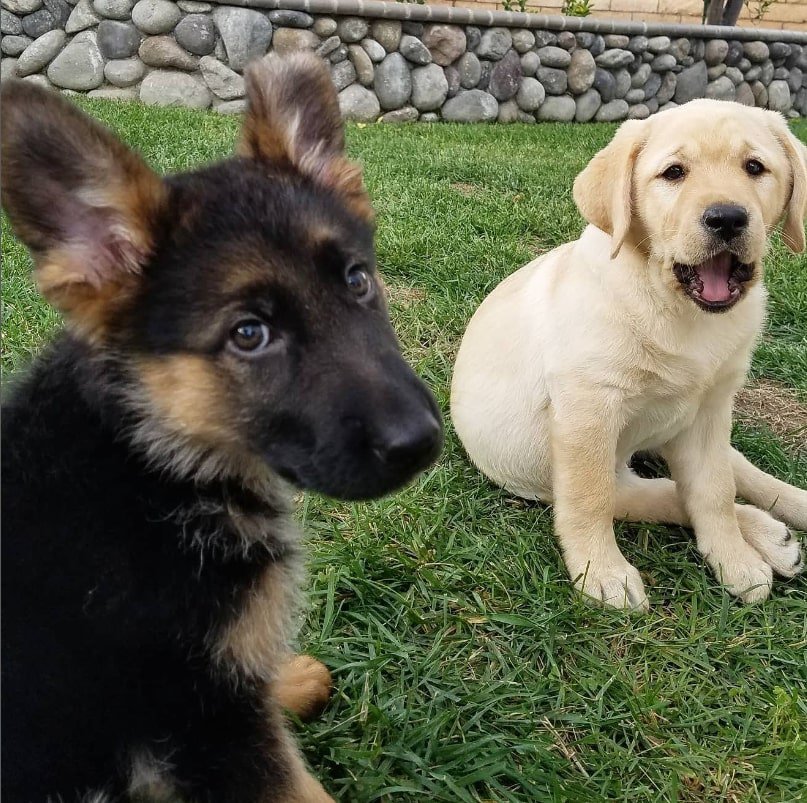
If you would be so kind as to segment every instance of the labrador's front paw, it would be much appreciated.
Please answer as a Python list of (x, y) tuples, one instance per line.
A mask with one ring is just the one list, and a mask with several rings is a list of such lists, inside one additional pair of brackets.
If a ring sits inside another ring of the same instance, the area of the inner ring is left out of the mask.
[(733, 539), (723, 548), (714, 550), (705, 555), (706, 560), (717, 578), (731, 594), (738, 597), (745, 603), (754, 603), (762, 601), (769, 596), (772, 584), (773, 570), (756, 549), (741, 539)]
[(776, 574), (785, 577), (793, 577), (805, 569), (800, 540), (784, 524), (763, 511), (750, 505), (742, 505), (737, 508), (738, 521), (744, 540), (757, 551)]
[(637, 569), (628, 562), (620, 554), (619, 558), (604, 559), (600, 557), (590, 559), (571, 575), (576, 588), (594, 601), (604, 605), (620, 609), (648, 611), (649, 605), (643, 582)]

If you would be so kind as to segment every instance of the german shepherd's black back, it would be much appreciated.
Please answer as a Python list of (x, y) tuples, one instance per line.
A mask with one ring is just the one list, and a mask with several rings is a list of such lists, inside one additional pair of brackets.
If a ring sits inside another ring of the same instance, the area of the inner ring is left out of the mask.
[(3, 795), (8, 801), (80, 800), (325, 801), (330, 799), (305, 768), (282, 720), (282, 707), (310, 715), (327, 696), (328, 673), (319, 663), (290, 655), (301, 561), (298, 535), (290, 518), (290, 484), (345, 498), (375, 497), (401, 485), (435, 458), (441, 442), (440, 416), (429, 393), (401, 358), (374, 265), (371, 210), (357, 168), (345, 159), (338, 105), (327, 71), (314, 56), (254, 64), (246, 73), (249, 106), (237, 157), (190, 174), (161, 179), (113, 136), (56, 95), (22, 82), (4, 84), (2, 95), (3, 202), (16, 230), (32, 251), (39, 289), (64, 315), (68, 326), (17, 385), (2, 412)]

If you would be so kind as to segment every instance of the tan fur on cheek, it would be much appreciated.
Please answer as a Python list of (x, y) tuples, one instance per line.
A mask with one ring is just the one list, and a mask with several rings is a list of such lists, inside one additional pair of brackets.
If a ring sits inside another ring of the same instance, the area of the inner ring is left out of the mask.
[(213, 448), (231, 448), (236, 446), (239, 440), (238, 434), (230, 419), (230, 409), (224, 390), (227, 378), (219, 373), (209, 358), (193, 355), (176, 355), (171, 357), (153, 358), (141, 361), (137, 367), (138, 377), (146, 392), (146, 400), (156, 415), (172, 430), (182, 435), (206, 442)]

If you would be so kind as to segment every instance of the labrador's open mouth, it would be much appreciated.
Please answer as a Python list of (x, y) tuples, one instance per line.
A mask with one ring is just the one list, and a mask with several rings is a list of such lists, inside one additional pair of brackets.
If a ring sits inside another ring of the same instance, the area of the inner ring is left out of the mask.
[(743, 285), (752, 278), (754, 271), (754, 264), (741, 262), (737, 256), (727, 250), (711, 257), (703, 262), (695, 265), (674, 264), (673, 271), (687, 293), (702, 309), (712, 312), (721, 312), (729, 309), (739, 300), (743, 292)]

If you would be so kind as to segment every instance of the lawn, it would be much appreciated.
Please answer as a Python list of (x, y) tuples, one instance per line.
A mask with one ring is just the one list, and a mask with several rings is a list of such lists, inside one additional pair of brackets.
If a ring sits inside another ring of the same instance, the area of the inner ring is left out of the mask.
[[(301, 645), (332, 668), (337, 692), (321, 720), (300, 729), (306, 756), (339, 801), (792, 801), (807, 798), (807, 579), (777, 583), (769, 602), (745, 608), (726, 595), (704, 568), (688, 531), (673, 527), (621, 525), (624, 554), (643, 572), (653, 609), (641, 617), (588, 607), (571, 589), (552, 531), (549, 510), (510, 498), (481, 477), (468, 463), (448, 422), (446, 449), (438, 464), (406, 491), (372, 504), (346, 504), (308, 496), (299, 506), (310, 549), (310, 606)], [(498, 281), (537, 254), (576, 236), (583, 225), (570, 197), (573, 177), (614, 132), (613, 125), (476, 127), (432, 126), (350, 128), (349, 151), (364, 163), (369, 188), (378, 212), (378, 258), (390, 289), (393, 319), (408, 356), (447, 410), (451, 366), (464, 327), (477, 304)], [(776, 408), (779, 393), (803, 423), (807, 398), (807, 259), (788, 254), (777, 241), (769, 263), (771, 321), (754, 363), (754, 376), (768, 391), (764, 409)], [(230, 153), (238, 122), (212, 114), (85, 102), (162, 170), (177, 170)], [(27, 256), (3, 226), (4, 370), (24, 364), (58, 322), (30, 289)], [(807, 486), (805, 434), (780, 439), (753, 413), (735, 428), (735, 442), (762, 467), (802, 487)], [(807, 140), (807, 124), (794, 129)]]

